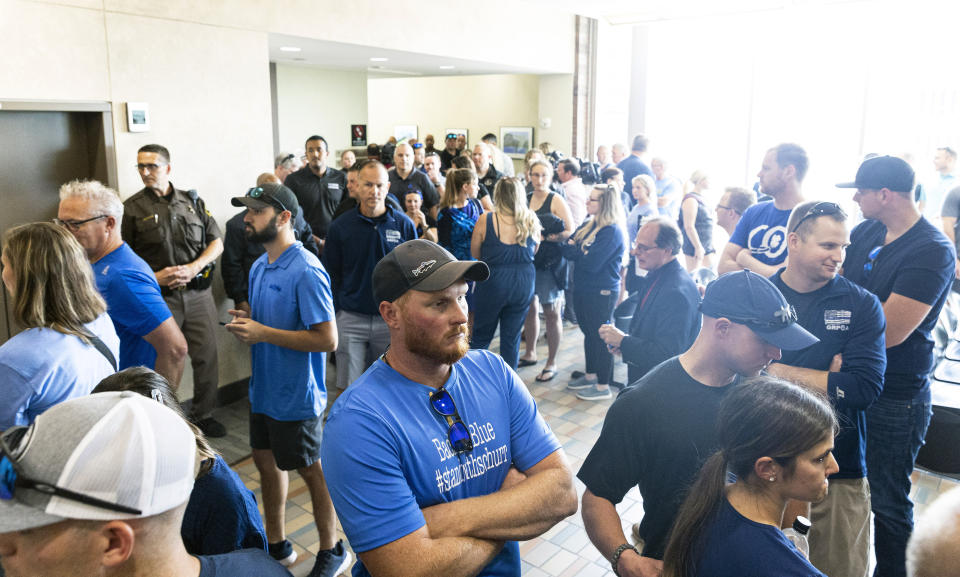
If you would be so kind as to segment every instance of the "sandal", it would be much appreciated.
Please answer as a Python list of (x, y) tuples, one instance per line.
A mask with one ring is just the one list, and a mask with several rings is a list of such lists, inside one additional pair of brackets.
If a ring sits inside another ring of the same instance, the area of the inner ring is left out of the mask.
[(557, 373), (555, 369), (544, 368), (535, 379), (535, 381), (540, 382), (546, 382), (551, 381), (555, 377)]
[(536, 360), (524, 359), (520, 358), (522, 359), (518, 359), (518, 368), (526, 367), (536, 365), (538, 361)]

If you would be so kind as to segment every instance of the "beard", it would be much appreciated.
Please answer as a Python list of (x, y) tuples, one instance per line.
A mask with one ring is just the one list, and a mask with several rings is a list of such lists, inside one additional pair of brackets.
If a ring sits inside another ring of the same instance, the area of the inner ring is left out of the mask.
[[(422, 331), (409, 331), (404, 336), (404, 345), (412, 353), (441, 364), (452, 365), (464, 357), (469, 349), (469, 329), (466, 323), (438, 339)], [(460, 335), (453, 345), (444, 345), (443, 343), (455, 335)]]
[(262, 230), (256, 231), (251, 224), (245, 224), (244, 233), (247, 240), (254, 243), (263, 244), (274, 241), (278, 237), (277, 217), (275, 216)]

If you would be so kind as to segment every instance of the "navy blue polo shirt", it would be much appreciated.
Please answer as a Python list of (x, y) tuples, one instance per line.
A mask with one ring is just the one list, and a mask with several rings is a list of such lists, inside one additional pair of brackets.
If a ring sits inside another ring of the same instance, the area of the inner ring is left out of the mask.
[(828, 370), (834, 355), (841, 354), (843, 361), (840, 372), (830, 372), (828, 378), (828, 394), (836, 410), (841, 429), (835, 440), (834, 454), (840, 469), (832, 478), (862, 478), (866, 476), (865, 450), (866, 436), (865, 409), (871, 405), (881, 393), (886, 365), (885, 342), (885, 318), (878, 298), (847, 279), (838, 276), (819, 289), (808, 293), (798, 293), (786, 285), (781, 278), (782, 269), (770, 278), (787, 300), (797, 311), (799, 324), (821, 340), (817, 343), (799, 351), (782, 351), (781, 364), (817, 370)]
[[(955, 249), (944, 234), (923, 217), (912, 228), (889, 244), (884, 245), (887, 229), (879, 220), (866, 220), (853, 229), (843, 268), (845, 277), (871, 292), (883, 303), (894, 293), (932, 306), (928, 315), (902, 344), (887, 349), (887, 366), (884, 383), (885, 398), (908, 400), (929, 395), (929, 381), (927, 376), (933, 369), (933, 353), (934, 343), (931, 334), (950, 289), (955, 269)], [(876, 247), (882, 247), (872, 260), (869, 255)]]
[(369, 315), (379, 315), (379, 303), (374, 301), (372, 289), (372, 272), (379, 260), (401, 243), (417, 238), (413, 222), (403, 213), (388, 206), (384, 214), (375, 218), (366, 217), (357, 209), (350, 210), (330, 224), (322, 256), (323, 264), (331, 278), (336, 311), (342, 310)]

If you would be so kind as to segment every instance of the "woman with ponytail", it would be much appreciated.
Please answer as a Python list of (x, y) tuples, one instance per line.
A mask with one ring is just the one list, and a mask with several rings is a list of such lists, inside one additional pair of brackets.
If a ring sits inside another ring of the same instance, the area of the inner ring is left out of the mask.
[(494, 212), (480, 215), (472, 235), (471, 250), (473, 257), (486, 262), (490, 269), (490, 276), (487, 281), (477, 284), (474, 297), (475, 313), (471, 348), (487, 348), (499, 323), (500, 329), (500, 355), (511, 368), (517, 369), (521, 329), (533, 296), (535, 279), (534, 255), (540, 240), (540, 223), (536, 214), (528, 208), (522, 183), (514, 178), (501, 178), (494, 188)]
[[(719, 450), (706, 461), (676, 518), (664, 558), (664, 577), (765, 577), (824, 577), (784, 535), (779, 528), (788, 500), (818, 502), (826, 496), (829, 476), (839, 470), (831, 452), (838, 425), (829, 401), (795, 385), (773, 377), (758, 377), (737, 386), (722, 400), (717, 419)], [(736, 479), (728, 483), (730, 474)]]

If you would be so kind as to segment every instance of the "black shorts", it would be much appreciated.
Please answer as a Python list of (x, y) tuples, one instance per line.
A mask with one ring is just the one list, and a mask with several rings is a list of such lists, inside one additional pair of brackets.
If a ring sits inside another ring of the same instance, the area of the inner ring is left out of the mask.
[(319, 460), (322, 437), (322, 415), (313, 419), (298, 421), (279, 421), (258, 413), (250, 413), (250, 444), (253, 449), (271, 450), (279, 469), (288, 471), (306, 467)]

